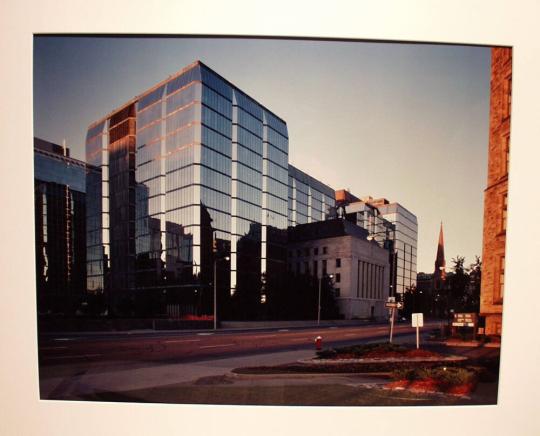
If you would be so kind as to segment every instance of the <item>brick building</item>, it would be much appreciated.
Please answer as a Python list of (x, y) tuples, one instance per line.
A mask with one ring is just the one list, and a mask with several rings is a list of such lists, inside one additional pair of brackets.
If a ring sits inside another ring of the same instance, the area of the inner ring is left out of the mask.
[(512, 53), (511, 48), (492, 48), (489, 146), (488, 159), (488, 179), (484, 199), (483, 259), (480, 307), (480, 315), (485, 317), (485, 332), (489, 335), (501, 335), (503, 299), (504, 290), (505, 252), (508, 180), (508, 166), (509, 160), (512, 66)]

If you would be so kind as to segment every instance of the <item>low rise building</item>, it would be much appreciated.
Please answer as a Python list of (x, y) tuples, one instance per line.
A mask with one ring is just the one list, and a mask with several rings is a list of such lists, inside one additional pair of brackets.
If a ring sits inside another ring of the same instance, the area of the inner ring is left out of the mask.
[(368, 318), (383, 318), (387, 316), (385, 305), (389, 295), (390, 285), (390, 268), (388, 250), (381, 247), (373, 240), (368, 240), (369, 231), (341, 218), (323, 221), (298, 225), (288, 229), (288, 267), (291, 272), (299, 274), (308, 274), (320, 278), (326, 275), (333, 275), (335, 294), (340, 313), (345, 319)]

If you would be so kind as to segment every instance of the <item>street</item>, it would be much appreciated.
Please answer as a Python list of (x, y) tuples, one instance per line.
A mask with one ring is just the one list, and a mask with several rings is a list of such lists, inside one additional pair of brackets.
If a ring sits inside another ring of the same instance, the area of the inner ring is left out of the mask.
[[(253, 365), (270, 365), (289, 362), (299, 359), (313, 357), (315, 353), (314, 338), (320, 335), (323, 339), (323, 348), (380, 340), (388, 340), (389, 327), (385, 323), (350, 327), (328, 327), (293, 329), (272, 329), (244, 331), (159, 332), (89, 333), (42, 335), (39, 341), (40, 382), (41, 398), (76, 398), (81, 395), (107, 390), (123, 390), (147, 388), (194, 380), (201, 377), (220, 375), (237, 367)], [(396, 342), (405, 337), (413, 341), (415, 330), (408, 324), (397, 324), (394, 331)], [(437, 325), (425, 323), (424, 333)]]
[[(180, 331), (170, 332), (139, 332), (87, 334), (63, 335), (62, 334), (41, 336), (39, 343), (39, 357), (41, 366), (84, 362), (88, 363), (110, 361), (176, 362), (190, 361), (227, 356), (242, 355), (272, 351), (283, 351), (301, 348), (314, 348), (314, 339), (320, 335), (323, 340), (323, 347), (330, 347), (360, 340), (372, 340), (389, 336), (389, 326), (384, 324), (348, 327), (325, 327), (294, 329), (270, 329), (251, 331), (219, 331), (184, 332)], [(415, 333), (414, 329), (408, 325), (395, 325), (394, 335)], [(425, 330), (431, 326), (426, 324)]]

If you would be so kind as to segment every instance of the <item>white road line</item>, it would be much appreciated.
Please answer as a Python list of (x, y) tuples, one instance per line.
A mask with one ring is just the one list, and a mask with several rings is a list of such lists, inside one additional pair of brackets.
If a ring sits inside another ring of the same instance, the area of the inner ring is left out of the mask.
[(62, 356), (58, 356), (46, 357), (46, 359), (67, 359), (82, 358), (95, 357), (102, 356), (102, 354), (86, 354), (84, 355), (74, 355)]
[(65, 346), (58, 346), (54, 347), (41, 347), (40, 350), (51, 350), (62, 349), (66, 349), (69, 347)]
[(278, 336), (274, 334), (272, 335), (267, 335), (253, 336), (250, 338), (269, 338)]
[(204, 333), (197, 333), (198, 336), (207, 336), (215, 334), (210, 332), (206, 332)]
[(357, 333), (347, 333), (349, 334), (345, 334), (344, 336), (349, 336), (347, 337), (352, 336), (356, 336), (359, 334)]
[(74, 339), (72, 338), (58, 338), (54, 339), (54, 341), (69, 341)]
[(167, 343), (177, 343), (194, 342), (198, 342), (202, 340), (200, 339), (187, 339), (185, 340), (167, 340), (162, 342)]
[(278, 330), (278, 332), (287, 332), (290, 330), (286, 329), (282, 329)]
[(210, 345), (198, 347), (201, 349), (206, 348), (211, 348), (224, 347), (236, 345), (237, 344), (231, 343), (230, 344), (226, 344)]

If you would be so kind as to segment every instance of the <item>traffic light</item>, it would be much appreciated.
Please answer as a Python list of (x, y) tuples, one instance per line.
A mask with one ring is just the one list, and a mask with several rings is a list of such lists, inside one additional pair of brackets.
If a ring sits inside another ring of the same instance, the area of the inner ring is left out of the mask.
[(214, 238), (212, 242), (212, 249), (213, 253), (217, 253), (218, 251), (217, 239)]

